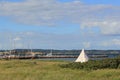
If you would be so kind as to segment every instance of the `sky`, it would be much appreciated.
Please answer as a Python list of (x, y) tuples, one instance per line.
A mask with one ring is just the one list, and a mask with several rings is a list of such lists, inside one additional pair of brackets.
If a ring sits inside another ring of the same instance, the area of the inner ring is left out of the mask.
[(82, 48), (90, 50), (94, 49), (103, 50), (111, 50), (111, 49), (115, 50), (119, 50), (120, 48), (120, 0), (0, 0), (0, 49), (19, 49), (23, 48), (25, 49), (29, 48), (36, 49), (57, 49), (61, 50), (66, 49), (82, 49)]

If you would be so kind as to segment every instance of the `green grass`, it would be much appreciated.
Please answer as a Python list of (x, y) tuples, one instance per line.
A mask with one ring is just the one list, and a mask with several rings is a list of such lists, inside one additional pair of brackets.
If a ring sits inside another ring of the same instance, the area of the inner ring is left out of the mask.
[(57, 61), (49, 61), (33, 60), (0, 60), (0, 80), (120, 80), (120, 69), (108, 69), (98, 70), (88, 71), (75, 69), (73, 70), (69, 68), (62, 68), (58, 65), (64, 64), (66, 64), (69, 62)]

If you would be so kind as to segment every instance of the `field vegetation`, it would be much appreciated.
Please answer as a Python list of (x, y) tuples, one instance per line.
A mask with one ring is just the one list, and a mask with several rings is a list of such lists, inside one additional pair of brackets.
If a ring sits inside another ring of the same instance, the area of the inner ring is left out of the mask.
[(61, 68), (60, 65), (63, 65), (70, 64), (70, 62), (58, 61), (50, 61), (34, 60), (0, 60), (0, 80), (120, 80), (120, 69), (106, 69), (90, 70), (79, 69), (65, 68)]
[(120, 69), (120, 57), (116, 57), (118, 58), (105, 59), (101, 60), (90, 60), (87, 62), (83, 63), (77, 62), (78, 63), (74, 62), (66, 64), (60, 65), (62, 68), (66, 68), (77, 69), (92, 70), (103, 69)]

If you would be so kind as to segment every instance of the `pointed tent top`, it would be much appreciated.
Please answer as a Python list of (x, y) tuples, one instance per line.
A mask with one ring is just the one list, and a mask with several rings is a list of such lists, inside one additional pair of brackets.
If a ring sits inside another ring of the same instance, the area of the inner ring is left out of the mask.
[(84, 47), (81, 51), (81, 53), (84, 52)]
[(80, 54), (76, 60), (75, 62), (79, 62), (84, 63), (82, 62), (87, 62), (89, 59), (87, 55), (84, 51), (84, 50), (83, 48)]

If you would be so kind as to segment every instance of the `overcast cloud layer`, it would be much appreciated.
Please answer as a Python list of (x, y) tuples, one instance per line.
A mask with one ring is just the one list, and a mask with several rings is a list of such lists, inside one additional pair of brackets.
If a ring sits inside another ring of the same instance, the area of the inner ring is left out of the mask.
[[(100, 30), (100, 35), (98, 36), (95, 35), (99, 32), (94, 33), (92, 32), (93, 31), (84, 33), (84, 35), (81, 34), (76, 37), (76, 34), (70, 35), (72, 34), (66, 35), (68, 34), (62, 35), (57, 35), (58, 36), (57, 38), (55, 34), (51, 36), (48, 36), (48, 34), (42, 34), (42, 36), (47, 36), (42, 40), (41, 38), (42, 43), (52, 44), (52, 39), (49, 43), (48, 40), (48, 38), (54, 38), (56, 42), (54, 42), (55, 44), (52, 46), (57, 46), (56, 45), (62, 36), (63, 41), (61, 41), (59, 46), (62, 46), (62, 43), (67, 40), (72, 40), (67, 43), (68, 44), (74, 45), (73, 48), (77, 48), (75, 46), (79, 47), (77, 46), (81, 45), (87, 48), (90, 48), (91, 46), (95, 47), (100, 48), (99, 46), (104, 46), (104, 48), (110, 46), (120, 46), (120, 42), (119, 37), (112, 37), (113, 36), (115, 35), (118, 36), (120, 35), (120, 6), (106, 5), (98, 4), (94, 5), (90, 5), (77, 0), (75, 0), (71, 2), (62, 2), (55, 0), (25, 0), (21, 2), (0, 2), (0, 16), (3, 16), (8, 17), (14, 22), (16, 22), (20, 24), (30, 25), (42, 27), (40, 26), (47, 26), (52, 27), (50, 26), (56, 27), (57, 24), (58, 26), (60, 21), (74, 24), (79, 24), (80, 26), (81, 31), (87, 28), (90, 30), (94, 28), (96, 28)], [(108, 40), (108, 42), (105, 37), (101, 37), (101, 35), (108, 35), (112, 36), (108, 38), (106, 38), (111, 40)], [(16, 37), (12, 40), (18, 41), (22, 39), (21, 37)], [(37, 34), (38, 33), (34, 34), (34, 38), (36, 35), (36, 38), (41, 37), (41, 35), (37, 35)], [(29, 34), (29, 31), (28, 33), (23, 33), (23, 35)], [(30, 32), (30, 36), (31, 34), (33, 37), (33, 33)], [(70, 45), (67, 45), (65, 46), (69, 48)], [(79, 45), (78, 43), (79, 41), (76, 40), (80, 40), (80, 43)], [(93, 39), (91, 39), (89, 38), (92, 36)], [(18, 44), (19, 46), (19, 47), (23, 45)], [(96, 44), (96, 46), (91, 45), (93, 44)], [(75, 41), (71, 39), (73, 39), (74, 37)], [(70, 44), (73, 42), (74, 42), (74, 44)], [(82, 41), (81, 39), (81, 37), (83, 38)], [(93, 40), (97, 40), (93, 42)], [(83, 36), (86, 35), (86, 37)], [(102, 40), (101, 41), (101, 42), (98, 41)], [(87, 35), (92, 35), (90, 36)], [(95, 39), (97, 38), (98, 40)]]

